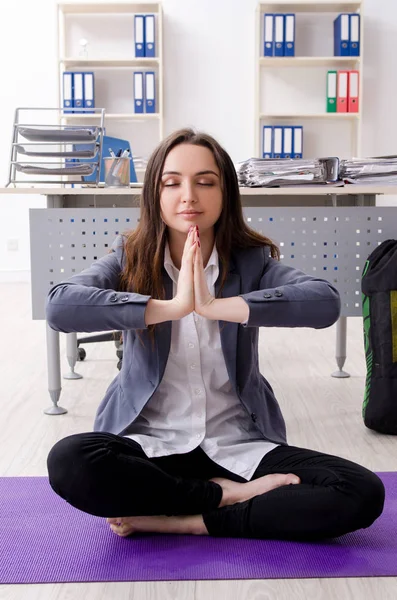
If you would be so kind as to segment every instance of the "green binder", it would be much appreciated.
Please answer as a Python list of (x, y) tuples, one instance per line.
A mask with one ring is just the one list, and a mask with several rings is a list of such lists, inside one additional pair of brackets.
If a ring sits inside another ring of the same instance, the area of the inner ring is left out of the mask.
[(327, 112), (331, 113), (333, 112), (337, 112), (337, 71), (331, 70), (327, 72)]

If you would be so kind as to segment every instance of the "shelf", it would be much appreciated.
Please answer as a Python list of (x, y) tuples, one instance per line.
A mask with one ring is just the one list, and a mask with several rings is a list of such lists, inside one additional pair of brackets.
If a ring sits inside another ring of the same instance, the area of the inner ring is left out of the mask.
[(159, 67), (159, 58), (143, 58), (121, 59), (104, 59), (74, 58), (68, 58), (70, 57), (60, 59), (59, 63), (63, 63), (66, 68), (77, 67), (103, 68), (124, 67)]
[(159, 12), (159, 3), (135, 3), (127, 2), (123, 3), (119, 2), (104, 2), (80, 4), (70, 2), (70, 3), (65, 2), (58, 5), (59, 10), (66, 14), (116, 14), (114, 13), (123, 14), (146, 13), (154, 14)]
[(336, 0), (334, 1), (330, 0), (326, 1), (316, 0), (307, 0), (303, 2), (299, 0), (271, 0), (268, 2), (260, 2), (260, 12), (276, 12), (294, 13), (298, 12), (325, 13), (334, 13), (355, 12), (361, 9), (362, 2), (355, 0)]
[(360, 57), (260, 57), (259, 62), (260, 66), (269, 67), (314, 67), (329, 66), (356, 67), (360, 61)]
[[(314, 113), (312, 114), (260, 114), (259, 117), (261, 120), (268, 119), (337, 119), (344, 120), (351, 119), (356, 120), (360, 118), (360, 113)], [(106, 114), (105, 117), (106, 120)]]
[[(127, 114), (129, 113), (111, 114), (113, 113), (105, 114), (104, 120), (110, 120), (155, 120), (160, 118), (159, 113), (147, 113), (137, 114), (133, 113)], [(100, 114), (84, 113), (79, 114), (68, 114), (60, 116), (62, 119), (73, 120), (85, 119), (92, 120), (100, 118)]]

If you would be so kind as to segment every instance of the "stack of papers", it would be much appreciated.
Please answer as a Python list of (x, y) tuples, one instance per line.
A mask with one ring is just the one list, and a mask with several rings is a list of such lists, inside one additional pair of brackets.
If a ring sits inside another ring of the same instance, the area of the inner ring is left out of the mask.
[(340, 177), (345, 183), (368, 184), (397, 185), (397, 156), (385, 156), (387, 157), (363, 158), (354, 158), (340, 161)]
[(316, 159), (266, 159), (250, 158), (249, 160), (238, 163), (235, 166), (240, 187), (269, 187), (299, 185), (327, 184), (328, 182), (332, 181), (334, 185), (338, 177), (338, 158)]

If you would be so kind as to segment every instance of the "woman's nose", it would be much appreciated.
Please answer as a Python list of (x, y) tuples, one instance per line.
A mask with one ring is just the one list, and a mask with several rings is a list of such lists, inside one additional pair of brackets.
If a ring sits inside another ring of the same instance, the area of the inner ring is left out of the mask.
[(182, 185), (182, 190), (181, 188), (182, 194), (182, 200), (187, 201), (194, 201), (196, 196), (195, 193), (194, 185), (192, 183), (188, 182), (184, 182)]

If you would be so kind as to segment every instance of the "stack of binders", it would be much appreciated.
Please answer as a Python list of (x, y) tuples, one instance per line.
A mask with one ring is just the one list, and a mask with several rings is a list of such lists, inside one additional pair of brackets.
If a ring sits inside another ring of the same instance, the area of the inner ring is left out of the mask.
[(69, 72), (65, 71), (63, 74), (63, 101), (64, 113), (74, 113), (74, 108), (81, 109), (77, 112), (93, 113), (95, 105), (94, 82), (94, 72)]
[(156, 113), (156, 94), (155, 75), (154, 71), (149, 71), (145, 72), (137, 71), (134, 74), (134, 112), (138, 114), (147, 113)]
[(296, 158), (303, 158), (303, 126), (274, 126), (264, 125), (263, 130), (262, 158), (269, 159)]
[(135, 15), (134, 20), (135, 51), (135, 57), (139, 58), (146, 57), (156, 57), (155, 30), (155, 14), (150, 14), (148, 15)]
[(327, 72), (327, 113), (333, 113), (337, 112), (344, 113), (355, 113), (359, 112), (359, 73), (357, 70), (343, 71), (336, 71), (332, 70)]
[(360, 56), (360, 15), (356, 13), (341, 13), (334, 21), (334, 56)]
[(295, 14), (272, 14), (266, 13), (264, 16), (264, 57), (271, 57), (275, 56), (279, 57), (290, 56), (295, 56)]

